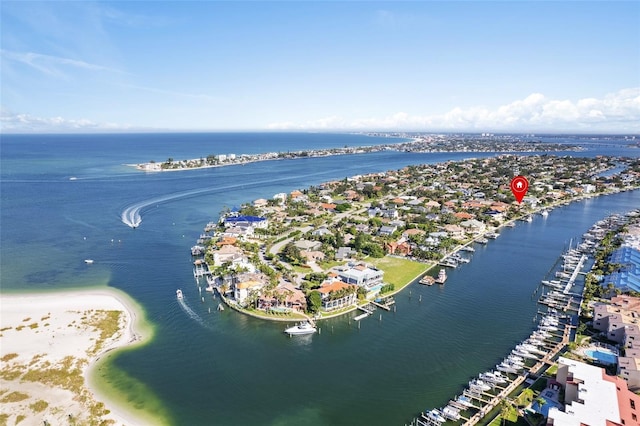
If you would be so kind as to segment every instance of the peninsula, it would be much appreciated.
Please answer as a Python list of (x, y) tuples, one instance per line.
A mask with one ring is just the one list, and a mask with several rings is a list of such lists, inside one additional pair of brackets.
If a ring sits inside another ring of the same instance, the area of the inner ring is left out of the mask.
[[(609, 157), (588, 158), (560, 157), (545, 154), (538, 156), (503, 155), (490, 158), (407, 167), (400, 170), (357, 176), (256, 200), (236, 211), (223, 211), (219, 222), (210, 222), (191, 251), (194, 258), (194, 277), (208, 281), (207, 290), (220, 293), (228, 305), (245, 313), (267, 319), (293, 321), (309, 318), (324, 319), (359, 309), (366, 313), (370, 302), (389, 307), (393, 302), (390, 296), (418, 278), (439, 263), (444, 267), (464, 261), (456, 252), (462, 248), (472, 251), (471, 242), (487, 243), (489, 238), (496, 238), (502, 226), (514, 226), (517, 219), (527, 219), (537, 212), (545, 214), (557, 206), (581, 199), (640, 187), (640, 160)], [(516, 174), (526, 175), (530, 183), (529, 192), (520, 205), (509, 190), (509, 180)]]
[[(353, 155), (392, 150), (406, 152), (544, 152), (575, 151), (582, 150), (578, 145), (554, 143), (543, 143), (538, 140), (509, 135), (472, 137), (452, 135), (429, 135), (417, 134), (411, 136), (411, 140), (397, 143), (382, 144), (367, 146), (362, 146), (322, 149), (315, 149), (281, 152), (271, 152), (256, 154), (211, 154), (205, 157), (185, 160), (176, 160), (169, 158), (162, 162), (153, 161), (134, 165), (138, 170), (149, 172), (186, 170), (247, 164), (253, 162), (344, 155)], [(379, 137), (383, 136), (391, 138), (404, 138), (408, 135), (392, 133), (390, 134), (371, 134)]]

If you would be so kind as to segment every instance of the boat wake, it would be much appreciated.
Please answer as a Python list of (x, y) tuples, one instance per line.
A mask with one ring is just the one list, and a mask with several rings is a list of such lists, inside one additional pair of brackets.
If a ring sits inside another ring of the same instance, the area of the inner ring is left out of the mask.
[(178, 299), (178, 302), (182, 310), (192, 319), (202, 326), (206, 328), (208, 328), (204, 320), (190, 307), (189, 307), (184, 298), (180, 299)]
[[(162, 204), (180, 199), (192, 197), (207, 193), (224, 192), (230, 190), (241, 188), (245, 188), (250, 185), (245, 184), (237, 184), (222, 186), (214, 186), (169, 194), (162, 196), (137, 202), (126, 207), (121, 214), (121, 221), (126, 225), (132, 228), (137, 228), (142, 222), (142, 214), (144, 210), (150, 206)], [(323, 171), (320, 172), (296, 176), (291, 176), (267, 180), (254, 183), (271, 183), (279, 181), (284, 181), (291, 180), (295, 181), (303, 177), (326, 174), (330, 172)]]

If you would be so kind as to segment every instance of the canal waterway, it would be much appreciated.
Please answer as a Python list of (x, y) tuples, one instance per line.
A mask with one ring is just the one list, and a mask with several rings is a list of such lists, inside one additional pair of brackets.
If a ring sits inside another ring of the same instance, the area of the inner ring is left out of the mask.
[[(357, 326), (348, 316), (320, 323), (322, 334), (292, 339), (282, 334), (283, 325), (261, 321), (227, 310), (215, 311), (218, 302), (208, 294), (203, 304), (192, 276), (190, 248), (208, 221), (216, 219), (223, 208), (334, 179), (425, 163), (493, 155), (474, 153), (411, 154), (394, 152), (270, 162), (194, 171), (142, 174), (123, 164), (168, 158), (193, 158), (212, 153), (249, 153), (362, 144), (385, 143), (389, 140), (353, 135), (293, 136), (263, 135), (246, 136), (160, 135), (29, 136), (3, 137), (2, 143), (1, 276), (2, 291), (38, 290), (108, 285), (124, 290), (142, 305), (156, 328), (155, 340), (145, 347), (120, 354), (114, 359), (106, 378), (138, 406), (160, 402), (171, 415), (173, 424), (208, 425), (266, 424), (281, 425), (404, 424), (425, 408), (442, 406), (480, 372), (491, 368), (533, 329), (537, 298), (531, 295), (573, 237), (578, 237), (600, 218), (640, 206), (640, 190), (582, 201), (553, 210), (547, 218), (536, 216), (532, 223), (518, 222), (515, 228), (503, 229), (499, 238), (477, 246), (471, 262), (451, 271), (445, 286), (413, 284), (396, 296), (396, 312), (377, 311)], [(122, 223), (122, 211), (137, 207), (143, 222), (135, 231)], [(615, 153), (638, 156), (638, 150), (616, 147)], [(175, 299), (175, 288), (183, 288), (185, 305)], [(608, 153), (591, 150), (577, 154), (584, 156)], [(84, 263), (86, 257), (96, 260), (91, 266)]]

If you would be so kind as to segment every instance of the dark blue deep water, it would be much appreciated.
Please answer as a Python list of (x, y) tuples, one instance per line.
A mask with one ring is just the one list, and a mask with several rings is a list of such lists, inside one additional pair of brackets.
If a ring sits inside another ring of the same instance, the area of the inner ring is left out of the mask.
[[(248, 318), (231, 311), (218, 312), (210, 296), (201, 304), (192, 275), (190, 249), (206, 224), (224, 208), (352, 175), (402, 168), (407, 165), (492, 155), (468, 153), (417, 154), (388, 152), (361, 155), (266, 162), (220, 168), (178, 172), (146, 174), (125, 165), (152, 160), (185, 159), (223, 153), (252, 153), (388, 143), (390, 139), (338, 134), (227, 134), (2, 135), (0, 143), (1, 164), (0, 271), (2, 291), (26, 291), (108, 285), (125, 291), (142, 306), (156, 330), (154, 341), (144, 347), (115, 356), (106, 376), (123, 396), (140, 406), (161, 404), (171, 424), (192, 425), (402, 425), (427, 407), (441, 406), (462, 389), (470, 378), (491, 367), (532, 330), (536, 305), (530, 296), (572, 238), (581, 235), (594, 222), (610, 214), (640, 207), (639, 190), (580, 202), (551, 211), (550, 217), (503, 230), (500, 238), (477, 250), (471, 263), (451, 271), (445, 287), (412, 285), (397, 296), (397, 311), (367, 318), (358, 330), (346, 317), (322, 323), (323, 333), (307, 339), (286, 339), (280, 325)], [(581, 156), (608, 154), (638, 156), (640, 149), (594, 143)], [(133, 231), (120, 220), (126, 209), (136, 209), (142, 216), (141, 226)], [(180, 307), (175, 298), (175, 288), (182, 288), (191, 313)], [(86, 257), (96, 260), (92, 266), (84, 264)]]

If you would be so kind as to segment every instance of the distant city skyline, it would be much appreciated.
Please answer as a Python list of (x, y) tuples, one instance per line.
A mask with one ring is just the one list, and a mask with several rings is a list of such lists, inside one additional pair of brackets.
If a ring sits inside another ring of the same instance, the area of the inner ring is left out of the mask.
[(377, 131), (566, 133), (640, 133), (640, 2), (542, 1), (422, 1), (402, 2), (362, 1), (236, 2), (222, 1), (178, 2), (40, 2), (6, 1), (0, 2), (0, 109), (1, 132), (218, 131)]

